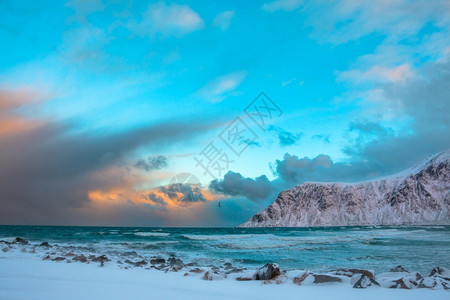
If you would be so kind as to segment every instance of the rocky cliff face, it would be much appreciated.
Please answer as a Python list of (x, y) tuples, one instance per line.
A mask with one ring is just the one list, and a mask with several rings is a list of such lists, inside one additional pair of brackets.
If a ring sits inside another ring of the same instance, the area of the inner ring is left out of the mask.
[(450, 225), (450, 150), (447, 151), (435, 156), (430, 157), (412, 168), (392, 176), (371, 181), (358, 183), (304, 183), (286, 191), (281, 192), (275, 202), (243, 224), (242, 227), (299, 227), (322, 226), (375, 225), (431, 225), (435, 224)]

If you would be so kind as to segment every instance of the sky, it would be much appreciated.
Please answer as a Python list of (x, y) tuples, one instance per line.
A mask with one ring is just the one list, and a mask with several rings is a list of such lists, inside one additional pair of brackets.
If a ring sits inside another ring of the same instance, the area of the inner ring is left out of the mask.
[(147, 226), (237, 226), (274, 201), (280, 192), (306, 181), (349, 182), (369, 180), (399, 172), (429, 155), (450, 149), (450, 1), (381, 0), (377, 1), (304, 1), (300, 0), (230, 1), (104, 1), (100, 0), (40, 1), (0, 0), (0, 202), (0, 224)]

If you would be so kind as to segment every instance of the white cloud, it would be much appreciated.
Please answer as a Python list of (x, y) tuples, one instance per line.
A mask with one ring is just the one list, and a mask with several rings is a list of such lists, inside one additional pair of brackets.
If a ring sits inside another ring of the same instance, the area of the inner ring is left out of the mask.
[(218, 102), (222, 101), (226, 97), (232, 95), (235, 90), (244, 80), (247, 75), (246, 71), (238, 71), (240, 72), (235, 72), (222, 76), (215, 79), (210, 82), (198, 92), (199, 95), (209, 101), (214, 102)]
[(403, 64), (396, 67), (391, 68), (383, 66), (376, 65), (365, 71), (355, 69), (342, 72), (339, 73), (338, 77), (338, 81), (349, 81), (353, 83), (360, 83), (369, 81), (376, 82), (403, 82), (410, 77), (414, 76), (414, 73), (409, 64)]
[(214, 26), (219, 28), (223, 31), (227, 30), (229, 27), (231, 23), (232, 18), (234, 17), (235, 13), (234, 11), (225, 11), (221, 13), (214, 18), (213, 23)]
[(296, 9), (299, 8), (302, 3), (302, 0), (277, 0), (272, 2), (266, 3), (262, 6), (262, 9), (269, 12), (273, 12), (281, 10), (284, 11), (291, 11)]
[(372, 33), (385, 34), (388, 40), (393, 39), (398, 40), (416, 34), (425, 25), (430, 22), (434, 23), (440, 27), (449, 24), (450, 18), (448, 12), (450, 8), (448, 1), (426, 1), (400, 0), (392, 1), (388, 0), (376, 1), (362, 1), (345, 0), (336, 2), (320, 1), (310, 3), (304, 8), (303, 12), (307, 18), (306, 23), (315, 30), (312, 36), (324, 42), (341, 43), (357, 39)]
[[(263, 5), (262, 9), (272, 12), (280, 10), (291, 11), (295, 10), (303, 21), (303, 25), (311, 30), (311, 37), (322, 43), (341, 44), (370, 35), (375, 35), (383, 39), (379, 46), (375, 49), (373, 54), (367, 55), (375, 60), (392, 61), (396, 64), (406, 63), (405, 56), (416, 61), (424, 58), (437, 59), (445, 57), (445, 49), (450, 43), (450, 2), (446, 0), (427, 1), (407, 0), (394, 0), (365, 1), (343, 0), (338, 1), (320, 0), (304, 2), (291, 0), (277, 0)], [(439, 29), (424, 35), (420, 31), (426, 26), (432, 26)], [(408, 42), (413, 42), (415, 47), (408, 46)]]
[(304, 25), (312, 29), (311, 37), (322, 43), (341, 44), (368, 36), (375, 37), (380, 40), (373, 50), (368, 53), (357, 58), (348, 68), (337, 73), (337, 81), (348, 83), (353, 86), (342, 96), (353, 100), (358, 99), (360, 105), (369, 111), (373, 111), (374, 103), (380, 103), (376, 107), (377, 114), (387, 117), (399, 117), (404, 112), (403, 105), (391, 97), (387, 97), (382, 86), (391, 85), (399, 88), (413, 80), (417, 80), (421, 75), (419, 71), (423, 62), (427, 64), (445, 59), (446, 55), (446, 50), (450, 43), (450, 2), (441, 0), (431, 1), (400, 0), (390, 1), (386, 0), (376, 1), (358, 1), (346, 0), (330, 2), (319, 0), (315, 2), (310, 2), (297, 12), (306, 19)]
[(181, 37), (190, 33), (204, 28), (204, 23), (201, 17), (187, 5), (171, 4), (167, 5), (163, 2), (158, 2), (158, 3), (150, 5), (143, 15), (143, 20), (139, 23), (133, 23), (129, 24), (129, 28), (139, 35), (150, 35), (159, 34), (164, 37), (172, 36)]

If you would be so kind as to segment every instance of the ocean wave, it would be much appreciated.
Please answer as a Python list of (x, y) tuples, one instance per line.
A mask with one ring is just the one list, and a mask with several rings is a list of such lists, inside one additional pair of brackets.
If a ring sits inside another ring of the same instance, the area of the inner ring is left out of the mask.
[(296, 242), (300, 244), (306, 244), (310, 245), (317, 244), (330, 244), (343, 243), (347, 243), (364, 240), (368, 240), (372, 239), (371, 237), (361, 236), (338, 235), (340, 236), (295, 236), (291, 237), (277, 236), (269, 239), (282, 242)]
[(446, 229), (446, 227), (444, 226), (428, 225), (430, 226), (423, 226), (423, 228), (430, 229)]
[(178, 241), (153, 241), (151, 242), (147, 242), (144, 244), (149, 245), (153, 245), (168, 244), (176, 244), (180, 242)]
[(170, 233), (156, 232), (136, 232), (133, 234), (137, 236), (154, 237), (166, 237), (170, 235)]
[(219, 240), (240, 239), (244, 239), (253, 238), (255, 237), (259, 239), (261, 238), (276, 237), (275, 235), (269, 234), (235, 234), (213, 235), (204, 235), (184, 234), (186, 235), (181, 235), (185, 238), (192, 240), (206, 241), (211, 240)]
[(299, 243), (295, 243), (275, 244), (264, 244), (250, 243), (246, 244), (242, 243), (222, 243), (224, 244), (220, 244), (216, 247), (221, 248), (227, 249), (244, 250), (253, 250), (274, 249), (278, 249), (291, 247), (300, 245)]

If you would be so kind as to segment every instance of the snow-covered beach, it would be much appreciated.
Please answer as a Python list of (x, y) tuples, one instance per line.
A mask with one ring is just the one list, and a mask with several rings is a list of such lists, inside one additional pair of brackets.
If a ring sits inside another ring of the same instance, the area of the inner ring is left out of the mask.
[(297, 299), (301, 298), (316, 299), (409, 299), (448, 299), (450, 292), (443, 290), (417, 289), (412, 290), (390, 289), (375, 287), (368, 289), (354, 289), (348, 284), (338, 284), (334, 283), (315, 285), (310, 284), (298, 286), (291, 282), (287, 282), (280, 284), (264, 284), (260, 281), (245, 281), (227, 280), (209, 281), (203, 280), (198, 276), (184, 276), (183, 272), (164, 272), (140, 268), (128, 269), (120, 269), (112, 265), (105, 264), (104, 268), (96, 264), (89, 264), (43, 261), (36, 257), (25, 254), (9, 253), (1, 253), (0, 260), (0, 299), (157, 299)]

